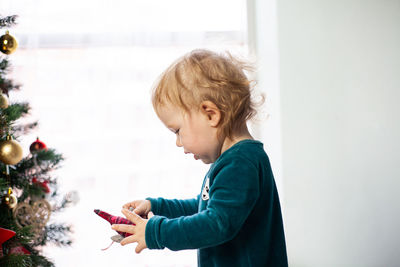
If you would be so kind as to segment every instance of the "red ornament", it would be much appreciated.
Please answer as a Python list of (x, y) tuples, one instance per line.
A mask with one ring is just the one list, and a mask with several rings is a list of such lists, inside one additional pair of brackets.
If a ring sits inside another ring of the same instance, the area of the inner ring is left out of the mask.
[[(116, 216), (111, 215), (106, 212), (97, 209), (93, 211), (101, 217), (106, 220), (112, 225), (113, 224), (126, 224), (135, 225), (135, 224), (128, 220), (122, 217)], [(121, 232), (117, 231), (121, 236), (126, 237), (132, 235), (132, 234), (124, 232)]]
[(46, 144), (39, 140), (39, 138), (37, 138), (35, 142), (33, 142), (30, 146), (30, 152), (33, 153), (43, 150), (46, 150), (47, 152), (47, 148)]
[(16, 233), (14, 231), (3, 228), (0, 228), (0, 257), (4, 256), (3, 255), (2, 246), (4, 242), (13, 237)]
[(50, 187), (48, 185), (48, 181), (44, 180), (46, 181), (42, 182), (38, 181), (36, 177), (33, 177), (32, 179), (32, 183), (37, 185), (41, 187), (45, 193), (50, 193)]

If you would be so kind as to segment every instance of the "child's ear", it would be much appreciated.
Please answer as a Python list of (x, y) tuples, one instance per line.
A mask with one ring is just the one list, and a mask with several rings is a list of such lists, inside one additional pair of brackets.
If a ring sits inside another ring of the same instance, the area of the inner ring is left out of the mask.
[(200, 111), (205, 115), (206, 115), (208, 119), (211, 126), (214, 127), (218, 126), (219, 122), (220, 124), (221, 116), (221, 112), (219, 109), (213, 102), (209, 101), (203, 101), (200, 105)]

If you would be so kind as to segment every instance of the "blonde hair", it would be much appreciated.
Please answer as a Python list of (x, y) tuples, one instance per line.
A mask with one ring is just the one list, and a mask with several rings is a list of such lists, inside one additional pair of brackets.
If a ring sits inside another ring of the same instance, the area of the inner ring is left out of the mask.
[(221, 120), (218, 126), (219, 133), (223, 135), (231, 138), (235, 131), (241, 127), (256, 113), (255, 106), (251, 99), (252, 83), (246, 76), (244, 72), (252, 70), (250, 65), (233, 57), (231, 54), (222, 55), (208, 50), (201, 49), (192, 51), (180, 58), (168, 67), (161, 75), (154, 86), (152, 96), (152, 104), (157, 114), (160, 107), (166, 104), (171, 104), (182, 108), (185, 112), (189, 112), (193, 109), (200, 109), (200, 104), (204, 101), (211, 101), (217, 106), (221, 113)]

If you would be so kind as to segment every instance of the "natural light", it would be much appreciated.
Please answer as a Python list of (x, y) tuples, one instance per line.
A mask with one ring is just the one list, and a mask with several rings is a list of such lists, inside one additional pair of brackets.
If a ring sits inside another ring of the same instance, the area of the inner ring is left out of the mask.
[(59, 266), (197, 266), (196, 250), (173, 252), (168, 250), (154, 251), (145, 250), (140, 255), (134, 252), (135, 245), (123, 247), (116, 243), (106, 251), (100, 251), (109, 245), (113, 234), (109, 224), (93, 213), (93, 209), (100, 209), (119, 216), (121, 207), (126, 202), (147, 197), (192, 198), (200, 192), (201, 183), (209, 166), (184, 155), (183, 151), (175, 146), (175, 137), (161, 123), (153, 111), (150, 100), (150, 89), (157, 76), (176, 58), (195, 48), (207, 48), (219, 51), (227, 50), (239, 56), (246, 56), (248, 52), (247, 35), (246, 0), (160, 1), (124, 1), (120, 0), (54, 1), (47, 0), (29, 1), (2, 0), (0, 11), (2, 15), (18, 14), (18, 25), (9, 30), (19, 40), (19, 49), (10, 57), (13, 67), (12, 77), (23, 86), (21, 92), (10, 96), (10, 100), (26, 100), (33, 106), (30, 120), (39, 120), (39, 129), (21, 142), (26, 148), (36, 136), (65, 156), (63, 167), (56, 173), (59, 178), (59, 189), (63, 192), (78, 191), (80, 200), (77, 204), (51, 219), (73, 224), (74, 242), (71, 248), (46, 247), (44, 251)]

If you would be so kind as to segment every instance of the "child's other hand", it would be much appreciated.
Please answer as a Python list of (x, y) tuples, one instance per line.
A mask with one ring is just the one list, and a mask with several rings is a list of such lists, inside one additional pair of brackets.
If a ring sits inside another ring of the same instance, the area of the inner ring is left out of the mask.
[(143, 218), (147, 218), (147, 216), (151, 209), (151, 202), (148, 200), (136, 200), (123, 205), (123, 208), (128, 210), (131, 208), (133, 208), (133, 212), (142, 217)]
[[(112, 229), (117, 231), (131, 233), (132, 235), (125, 238), (119, 243), (122, 245), (128, 245), (126, 244), (137, 242), (138, 244), (135, 250), (136, 253), (140, 253), (143, 249), (147, 248), (145, 237), (145, 231), (148, 219), (142, 219), (139, 215), (124, 208), (122, 211), (126, 218), (136, 225), (118, 224), (113, 224)], [(149, 211), (148, 216), (149, 219), (155, 215)]]

